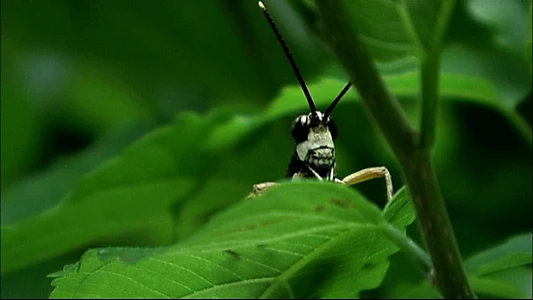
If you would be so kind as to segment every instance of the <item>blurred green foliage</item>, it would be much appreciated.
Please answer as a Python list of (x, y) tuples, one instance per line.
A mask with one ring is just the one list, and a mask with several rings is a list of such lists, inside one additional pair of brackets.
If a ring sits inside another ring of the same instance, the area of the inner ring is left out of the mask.
[[(158, 220), (124, 217), (124, 223), (135, 232), (133, 236), (118, 229), (103, 228), (102, 232), (116, 231), (116, 235), (102, 234), (80, 241), (71, 243), (68, 253), (43, 247), (40, 259), (2, 273), (2, 297), (48, 297), (52, 288), (46, 275), (76, 261), (87, 248), (109, 246), (154, 246), (167, 245), (191, 234), (213, 214), (244, 197), (254, 183), (282, 178), (293, 148), (289, 130), (294, 115), (305, 112), (305, 101), (295, 86), (281, 94), (283, 86), (296, 84), (292, 71), (254, 1), (126, 1), (6, 0), (1, 3), (2, 40), (1, 47), (1, 201), (2, 240), (23, 221), (42, 215), (52, 220), (62, 198), (71, 199), (90, 191), (91, 180), (107, 181), (94, 175), (128, 155), (139, 159), (138, 174), (113, 174), (105, 178), (133, 178), (166, 170), (151, 161), (159, 151), (140, 153), (126, 146), (150, 141), (145, 136), (172, 126), (188, 134), (176, 137), (172, 154), (184, 162), (178, 174), (195, 183), (190, 190), (177, 188), (160, 208), (171, 206), (172, 211), (142, 211), (146, 206), (139, 206), (140, 213), (162, 216)], [(440, 184), (463, 256), (467, 257), (498, 244), (515, 235), (531, 231), (532, 188), (531, 127), (531, 1), (498, 1), (467, 0), (458, 2), (451, 21), (443, 55), (442, 73), (465, 77), (463, 83), (472, 80), (496, 101), (482, 101), (465, 93), (449, 94), (441, 103), (434, 160)], [(268, 6), (296, 59), (321, 108), (335, 96), (333, 86), (324, 88), (324, 78), (343, 81), (347, 78), (320, 38), (320, 24), (310, 1), (269, 1)], [(341, 130), (337, 144), (338, 172), (341, 176), (365, 167), (384, 165), (391, 170), (396, 188), (403, 185), (397, 164), (370, 117), (358, 101), (343, 100), (333, 114)], [(381, 289), (367, 292), (371, 296), (403, 296), (406, 287), (419, 283), (418, 275), (407, 266), (404, 257), (396, 253)], [(87, 209), (62, 216), (75, 223), (102, 222), (113, 215), (102, 214), (102, 207), (88, 204)], [(393, 62), (378, 61), (382, 73), (399, 76), (415, 70), (416, 62), (405, 60)], [(402, 92), (400, 83), (396, 93), (415, 125), (418, 115), (418, 101), (412, 92)], [(277, 106), (269, 106), (275, 97), (287, 107), (271, 119), (251, 127), (242, 123)], [(384, 205), (382, 181), (361, 184), (357, 189), (380, 205)], [(502, 276), (510, 279), (532, 277), (530, 265)], [(521, 285), (520, 295), (531, 295), (531, 287)], [(226, 194), (214, 203), (203, 201), (221, 193)], [(416, 225), (407, 230), (417, 240)], [(206, 147), (221, 149), (214, 157)], [(2, 244), (2, 265), (6, 264), (4, 254), (6, 245)], [(34, 288), (29, 289), (25, 282), (33, 282)], [(236, 144), (227, 141), (233, 134)], [(19, 236), (18, 243), (28, 243)], [(188, 201), (171, 201), (183, 197)], [(186, 215), (188, 222), (179, 222)], [(33, 234), (40, 234), (36, 225)], [(197, 166), (199, 156), (204, 162)]]

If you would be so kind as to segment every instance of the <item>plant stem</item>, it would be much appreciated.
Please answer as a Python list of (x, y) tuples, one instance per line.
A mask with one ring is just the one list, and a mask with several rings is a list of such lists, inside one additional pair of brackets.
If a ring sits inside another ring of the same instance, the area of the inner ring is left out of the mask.
[(435, 140), (436, 117), (438, 105), (438, 88), (440, 71), (439, 73), (440, 56), (429, 54), (422, 63), (421, 68), (421, 88), (422, 108), (420, 140), (420, 145), (421, 149), (426, 149), (430, 150), (434, 144)]
[(450, 222), (431, 161), (431, 147), (434, 139), (435, 121), (436, 107), (440, 54), (436, 53), (434, 57), (426, 62), (426, 71), (421, 74), (427, 76), (425, 86), (425, 104), (423, 111), (422, 126), (426, 127), (422, 136), (417, 133), (407, 119), (397, 100), (387, 90), (370, 56), (362, 43), (350, 17), (350, 1), (317, 1), (324, 25), (325, 34), (329, 40), (330, 44), (348, 72), (364, 103), (384, 135), (402, 167), (403, 173), (412, 196), (423, 236), (433, 262), (436, 284), (439, 290), (445, 298), (476, 298), (469, 285)]
[(425, 56), (422, 60), (421, 73), (421, 86), (422, 110), (420, 140), (420, 148), (430, 150), (434, 144), (435, 140), (435, 133), (439, 95), (440, 64), (443, 41), (448, 21), (453, 10), (455, 4), (454, 0), (441, 1), (441, 11), (438, 15), (434, 28), (431, 42), (426, 47)]
[(409, 257), (422, 271), (426, 275), (430, 273), (433, 269), (431, 259), (428, 254), (413, 241), (391, 224), (386, 224), (384, 230), (385, 234), (397, 245), (400, 247), (401, 251)]
[(452, 227), (447, 212), (428, 151), (420, 151), (411, 158), (411, 162), (401, 163), (407, 183), (412, 195), (424, 240), (432, 259), (433, 263), (436, 281), (436, 285), (445, 298), (476, 298), (468, 282), (460, 253), (457, 245)]

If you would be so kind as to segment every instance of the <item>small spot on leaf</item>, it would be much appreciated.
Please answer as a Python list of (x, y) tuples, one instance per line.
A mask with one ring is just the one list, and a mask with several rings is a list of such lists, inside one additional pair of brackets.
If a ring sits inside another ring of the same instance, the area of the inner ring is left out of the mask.
[(314, 211), (316, 212), (320, 212), (324, 211), (325, 207), (325, 206), (320, 204), (316, 206), (315, 205)]
[(229, 250), (225, 250), (222, 252), (233, 257), (234, 258), (239, 258), (240, 256), (241, 255), (236, 252), (232, 250), (227, 249)]
[(352, 202), (348, 201), (350, 200), (343, 199), (333, 198), (335, 199), (330, 199), (330, 202), (335, 205), (344, 208), (355, 207)]

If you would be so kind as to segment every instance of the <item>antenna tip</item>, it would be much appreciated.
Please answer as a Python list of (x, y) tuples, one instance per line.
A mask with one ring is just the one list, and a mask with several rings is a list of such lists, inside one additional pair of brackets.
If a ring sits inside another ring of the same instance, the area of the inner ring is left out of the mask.
[(258, 5), (262, 10), (266, 10), (266, 9), (262, 1), (258, 1)]

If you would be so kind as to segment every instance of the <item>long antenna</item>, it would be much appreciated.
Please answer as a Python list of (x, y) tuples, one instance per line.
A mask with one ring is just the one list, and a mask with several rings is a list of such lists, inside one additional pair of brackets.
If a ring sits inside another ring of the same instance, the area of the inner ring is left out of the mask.
[(310, 93), (301, 74), (291, 53), (274, 22), (267, 10), (262, 1), (258, 1), (258, 5), (262, 10), (266, 18), (275, 34), (283, 49), (292, 67), (295, 74), (304, 93), (310, 108), (312, 115), (315, 116), (316, 114), (316, 107), (313, 101)]
[(351, 86), (351, 82), (348, 82), (341, 92), (339, 94), (333, 101), (330, 105), (325, 111), (323, 119), (326, 120), (327, 120), (327, 118), (332, 111), (336, 105), (341, 99)]

